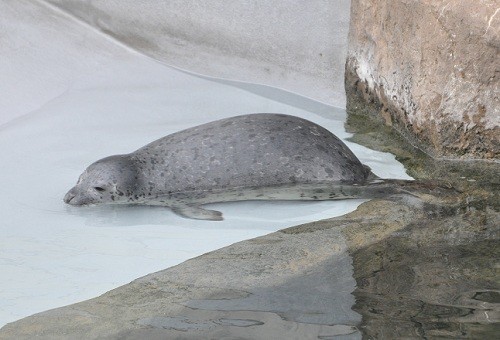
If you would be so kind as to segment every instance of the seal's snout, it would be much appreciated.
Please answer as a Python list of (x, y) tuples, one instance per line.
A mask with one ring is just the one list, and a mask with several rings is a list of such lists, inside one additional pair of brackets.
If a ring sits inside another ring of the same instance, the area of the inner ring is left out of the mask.
[[(68, 204), (72, 204), (71, 202), (76, 196), (76, 194), (74, 192), (74, 188), (72, 188), (64, 197), (63, 201)], [(74, 202), (73, 203), (74, 205)]]
[(89, 190), (82, 190), (82, 187), (76, 186), (67, 192), (67, 193), (62, 200), (66, 203), (73, 206), (85, 206), (93, 204), (100, 202), (99, 201), (92, 192), (87, 191)]

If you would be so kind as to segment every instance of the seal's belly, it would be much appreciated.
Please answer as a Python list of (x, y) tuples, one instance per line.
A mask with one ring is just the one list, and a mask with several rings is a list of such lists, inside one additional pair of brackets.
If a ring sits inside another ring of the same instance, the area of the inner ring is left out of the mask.
[(363, 196), (362, 187), (354, 185), (328, 182), (318, 182), (314, 183), (294, 184), (285, 184), (267, 187), (247, 187), (225, 188), (215, 188), (211, 190), (197, 190), (182, 192), (171, 193), (163, 196), (159, 196), (139, 201), (139, 204), (153, 205), (174, 206), (188, 202), (192, 204), (200, 205), (210, 203), (255, 200), (329, 200), (358, 198)]

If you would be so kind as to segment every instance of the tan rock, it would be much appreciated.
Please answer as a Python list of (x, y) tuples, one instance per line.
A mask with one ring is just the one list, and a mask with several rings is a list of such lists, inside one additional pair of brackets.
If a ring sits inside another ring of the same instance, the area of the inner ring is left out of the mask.
[(379, 104), (380, 114), (387, 124), (393, 126), (414, 143), (436, 158), (498, 158), (500, 154), (500, 90), (499, 86), (500, 68), (500, 2), (496, 0), (475, 1), (445, 0), (425, 0), (421, 1), (405, 0), (378, 1), (372, 0), (352, 0), (346, 86), (348, 97), (362, 93), (365, 99)]

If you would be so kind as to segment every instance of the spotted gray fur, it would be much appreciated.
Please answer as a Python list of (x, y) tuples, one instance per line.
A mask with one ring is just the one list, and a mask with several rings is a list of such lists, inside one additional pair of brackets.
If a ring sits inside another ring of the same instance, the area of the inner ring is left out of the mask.
[(183, 217), (211, 220), (222, 220), (221, 212), (200, 208), (205, 203), (247, 200), (322, 200), (364, 197), (375, 197), (391, 191), (391, 187), (367, 185), (379, 181), (368, 168), (362, 164), (340, 139), (324, 128), (312, 122), (298, 117), (281, 114), (251, 114), (224, 119), (184, 130), (161, 138), (129, 154), (110, 156), (91, 164), (80, 177), (76, 185), (65, 195), (64, 202), (77, 206), (95, 204), (138, 204), (167, 206)]

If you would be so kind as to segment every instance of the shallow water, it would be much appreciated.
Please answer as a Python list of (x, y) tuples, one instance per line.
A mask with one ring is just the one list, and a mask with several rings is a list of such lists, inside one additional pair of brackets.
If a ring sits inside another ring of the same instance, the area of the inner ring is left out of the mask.
[[(195, 125), (230, 116), (255, 112), (279, 112), (301, 116), (323, 125), (345, 141), (350, 136), (343, 128), (344, 110), (317, 104), (305, 98), (283, 92), (273, 100), (274, 90), (256, 86), (251, 91), (222, 82), (194, 76), (175, 70), (122, 47), (69, 19), (60, 17), (37, 5), (21, 3), (0, 3), (0, 15), (9, 42), (0, 46), (0, 87), (2, 91), (0, 137), (0, 154), (2, 158), (0, 209), (1, 220), (0, 265), (3, 280), (0, 284), (0, 325), (31, 314), (93, 297), (148, 273), (163, 269), (214, 249), (290, 226), (343, 214), (356, 208), (362, 200), (331, 202), (244, 202), (213, 205), (226, 216), (223, 222), (194, 221), (180, 218), (167, 209), (155, 207), (101, 207), (79, 208), (64, 205), (61, 199), (87, 165), (105, 156), (130, 152), (162, 136)], [(374, 151), (346, 141), (355, 154), (381, 177), (408, 178), (402, 166), (389, 154)], [(263, 96), (255, 92), (272, 94)]]

